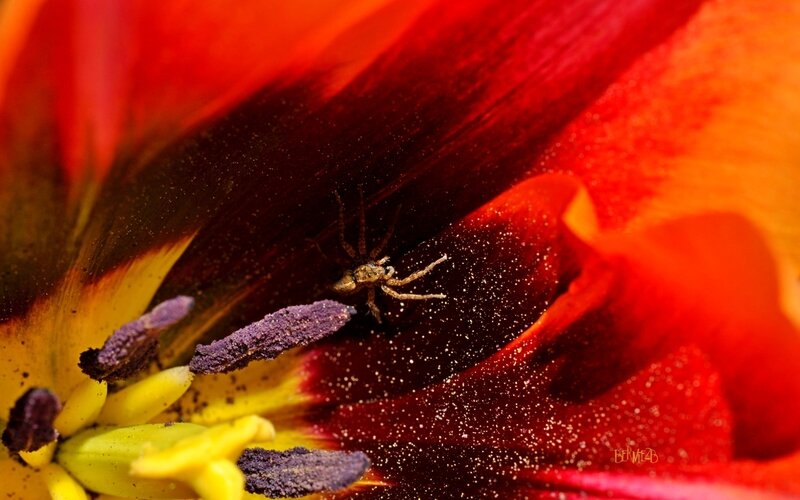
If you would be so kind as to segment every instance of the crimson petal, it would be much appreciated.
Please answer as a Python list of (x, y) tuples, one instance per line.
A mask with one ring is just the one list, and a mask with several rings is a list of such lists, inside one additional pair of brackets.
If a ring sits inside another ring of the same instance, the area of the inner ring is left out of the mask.
[[(396, 45), (333, 98), (319, 101), (311, 83), (295, 88), (272, 89), (213, 128), (157, 158), (134, 184), (125, 188), (127, 212), (116, 212), (141, 242), (155, 238), (141, 229), (156, 224), (165, 229), (156, 238), (168, 238), (187, 227), (185, 221), (203, 221), (204, 225), (193, 244), (177, 264), (160, 296), (181, 292), (208, 298), (199, 308), (209, 307), (213, 297), (248, 293), (252, 303), (277, 308), (314, 299), (323, 293), (335, 267), (322, 263), (305, 238), (312, 237), (328, 252), (335, 252), (336, 189), (354, 201), (356, 184), (363, 184), (371, 220), (386, 220), (399, 204), (406, 205), (394, 238), (395, 254), (404, 253), (468, 213), (532, 169), (549, 138), (596, 97), (628, 65), (683, 24), (697, 8), (697, 2), (640, 1), (625, 3), (582, 1), (568, 3), (544, 0), (535, 2), (443, 2), (422, 17)], [(259, 314), (255, 310), (224, 304), (242, 316), (232, 325), (215, 324), (212, 337)], [(115, 245), (107, 248), (103, 266), (113, 265), (129, 249)], [(452, 182), (463, 177), (474, 180), (457, 188)]]
[[(529, 331), (485, 361), (436, 384), (393, 398), (352, 404), (333, 410), (320, 409), (311, 420), (341, 445), (367, 451), (389, 482), (445, 489), (448, 480), (478, 490), (491, 483), (514, 489), (548, 488), (545, 472), (553, 466), (605, 471), (641, 471), (642, 464), (615, 461), (615, 450), (633, 447), (654, 449), (662, 459), (647, 468), (661, 479), (679, 478), (711, 462), (730, 478), (747, 486), (762, 473), (734, 475), (735, 461), (746, 457), (761, 461), (797, 451), (798, 379), (793, 372), (799, 349), (797, 331), (781, 308), (780, 272), (762, 238), (749, 223), (734, 215), (716, 214), (680, 220), (637, 233), (592, 238), (588, 244), (572, 240), (574, 250), (581, 259), (581, 273)], [(773, 486), (783, 490), (792, 486), (784, 474)], [(438, 470), (437, 484), (430, 483), (431, 470)]]
[(764, 241), (752, 225), (738, 216), (713, 214), (665, 224), (635, 237), (616, 237), (599, 244), (602, 257), (589, 260), (583, 276), (574, 283), (571, 292), (553, 313), (571, 320), (543, 326), (541, 358), (565, 361), (551, 388), (554, 394), (576, 400), (591, 399), (677, 346), (691, 343), (700, 346), (720, 373), (727, 398), (735, 415), (734, 439), (737, 456), (768, 459), (795, 450), (800, 444), (800, 431), (794, 417), (800, 414), (800, 379), (796, 375), (796, 361), (800, 355), (800, 338), (795, 327), (783, 310), (781, 271)]
[(447, 291), (447, 299), (420, 302), (400, 301), (381, 296), (379, 303), (386, 312), (387, 324), (379, 328), (367, 317), (363, 318), (359, 329), (351, 329), (352, 335), (315, 348), (309, 357), (307, 390), (323, 399), (338, 403), (390, 397), (440, 381), (483, 360), (525, 330), (565, 288), (577, 272), (578, 263), (560, 222), (580, 188), (573, 178), (555, 175), (536, 178), (521, 184), (392, 264), (402, 276), (446, 252), (450, 259), (408, 289), (420, 292)]

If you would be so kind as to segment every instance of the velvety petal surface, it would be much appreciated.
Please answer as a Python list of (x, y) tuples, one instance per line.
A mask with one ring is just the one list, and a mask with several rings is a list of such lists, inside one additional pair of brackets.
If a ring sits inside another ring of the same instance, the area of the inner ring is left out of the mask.
[(543, 158), (545, 168), (572, 171), (585, 180), (597, 202), (599, 219), (606, 225), (639, 227), (678, 216), (712, 210), (739, 212), (762, 226), (779, 251), (799, 265), (800, 205), (796, 187), (800, 182), (797, 158), (800, 153), (800, 141), (795, 124), (800, 120), (800, 77), (796, 65), (786, 62), (800, 58), (800, 37), (796, 28), (800, 22), (800, 6), (795, 2), (779, 0), (753, 3), (747, 0), (707, 1), (686, 26), (661, 45), (641, 58), (554, 139)]
[(685, 477), (664, 479), (650, 477), (640, 474), (579, 471), (572, 469), (557, 470), (532, 475), (556, 488), (571, 491), (579, 491), (584, 495), (605, 496), (632, 498), (649, 498), (674, 499), (707, 497), (714, 498), (749, 499), (761, 498), (768, 499), (788, 499), (800, 492), (800, 484), (794, 477), (798, 459), (796, 455), (787, 459), (768, 463), (749, 463), (742, 466), (737, 464), (732, 466), (715, 464), (697, 467), (688, 471)]
[[(578, 269), (560, 223), (566, 211), (580, 206), (586, 195), (572, 178), (554, 175), (536, 179), (475, 213), (393, 264), (405, 274), (447, 252), (449, 260), (409, 290), (424, 292), (448, 289), (447, 299), (418, 302), (401, 302), (386, 298), (378, 303), (384, 310), (387, 326), (379, 328), (370, 316), (362, 315), (346, 327), (347, 335), (339, 335), (307, 352), (282, 356), (274, 363), (260, 363), (229, 375), (200, 376), (182, 402), (182, 411), (201, 421), (242, 414), (256, 407), (277, 422), (290, 418), (292, 426), (312, 406), (395, 396), (440, 381), (483, 360), (525, 330), (563, 289)], [(591, 231), (592, 215), (572, 210), (573, 219)], [(532, 223), (541, 231), (529, 231)]]
[[(421, 293), (444, 292), (449, 298), (420, 304), (381, 300), (387, 327), (363, 317), (344, 336), (264, 370), (207, 378), (175, 408), (178, 415), (209, 423), (252, 411), (280, 415), (290, 430), (284, 444), (327, 439), (329, 445), (367, 449), (398, 495), (448, 492), (447, 476), (469, 493), (540, 491), (560, 483), (568, 493), (609, 487), (625, 494), (658, 491), (659, 484), (634, 485), (643, 469), (609, 460), (618, 446), (649, 446), (667, 458), (651, 471), (681, 487), (689, 473), (724, 476), (728, 493), (759, 487), (796, 493), (781, 457), (797, 451), (800, 384), (791, 367), (799, 352), (795, 306), (782, 283), (793, 283), (772, 250), (797, 262), (795, 184), (797, 75), (784, 64), (795, 52), (797, 9), (785, 2), (635, 0), (631, 2), (560, 1), (384, 2), (363, 0), (341, 9), (337, 2), (281, 4), (279, 28), (265, 35), (263, 20), (274, 18), (276, 4), (254, 3), (234, 13), (223, 3), (175, 2), (156, 12), (143, 3), (45, 2), (23, 11), (0, 9), (0, 104), (0, 221), (0, 331), (10, 369), (0, 373), (6, 407), (32, 382), (64, 393), (76, 383), (76, 356), (154, 302), (183, 293), (198, 297), (198, 312), (171, 336), (162, 361), (179, 362), (202, 339), (226, 333), (273, 309), (332, 295), (328, 287), (350, 263), (337, 263), (335, 190), (345, 199), (350, 230), (357, 221), (359, 185), (365, 194), (370, 241), (378, 241), (402, 205), (389, 255), (403, 276), (445, 254), (452, 258), (411, 288)], [(654, 222), (710, 209), (742, 212), (768, 230), (767, 239), (741, 215), (720, 214), (686, 217), (653, 227)], [(599, 236), (588, 198), (596, 200), (601, 226), (634, 230), (629, 235)], [(594, 471), (595, 476), (546, 475), (550, 468)], [(587, 188), (564, 176), (535, 176), (546, 171), (572, 171)]]
[[(631, 236), (610, 237), (597, 243), (601, 258), (587, 261), (582, 276), (574, 282), (567, 295), (543, 317), (541, 340), (552, 338), (543, 356), (566, 361), (553, 384), (553, 391), (577, 400), (590, 398), (607, 390), (664, 353), (689, 343), (700, 347), (720, 374), (725, 395), (735, 415), (733, 440), (737, 457), (770, 458), (793, 451), (800, 445), (800, 433), (795, 418), (799, 414), (800, 380), (796, 373), (796, 360), (800, 352), (800, 337), (795, 319), (800, 305), (796, 285), (792, 284), (755, 227), (737, 215), (711, 214), (673, 221)], [(557, 321), (564, 316), (575, 318), (569, 325)], [(597, 297), (597, 286), (608, 288), (602, 297)], [(548, 326), (550, 316), (555, 323)]]
[[(196, 220), (172, 215), (181, 232), (166, 232), (156, 242), (153, 221), (171, 218), (158, 202), (158, 188), (143, 187), (151, 198), (120, 210), (121, 192), (130, 188), (131, 177), (150, 163), (164, 147), (209, 122), (266, 85), (285, 85), (309, 72), (325, 72), (316, 88), (329, 92), (345, 84), (355, 72), (395, 39), (429, 2), (423, 1), (354, 0), (350, 2), (238, 2), (235, 10), (226, 2), (136, 2), (67, 0), (57, 1), (10, 2), (3, 7), (0, 25), (0, 91), (0, 247), (2, 320), (25, 313), (38, 295), (54, 289), (71, 267), (97, 275), (153, 248), (181, 240), (196, 229)], [(156, 217), (127, 219), (122, 215), (149, 211)], [(176, 197), (171, 198), (190, 204), (190, 197)], [(223, 191), (231, 186), (222, 175)]]
[[(550, 138), (607, 88), (632, 62), (679, 28), (695, 12), (697, 2), (636, 1), (621, 7), (610, 2), (506, 2), (441, 2), (422, 15), (403, 37), (334, 96), (317, 100), (313, 81), (297, 87), (270, 89), (197, 138), (164, 153), (123, 192), (125, 207), (141, 207), (146, 200), (165, 200), (155, 209), (128, 214), (117, 212), (121, 220), (159, 221), (161, 239), (186, 226), (186, 220), (202, 219), (205, 225), (170, 276), (162, 294), (196, 289), (200, 299), (198, 320), (180, 332), (165, 359), (179, 357), (191, 346), (195, 335), (215, 335), (229, 326), (217, 320), (224, 310), (226, 320), (239, 324), (254, 313), (252, 304), (276, 308), (330, 293), (326, 289), (343, 267), (324, 260), (308, 239), (314, 239), (329, 256), (337, 254), (335, 189), (339, 191), (349, 208), (348, 216), (355, 219), (359, 184), (365, 193), (371, 241), (379, 240), (398, 206), (403, 207), (388, 254), (401, 255), (437, 233), (537, 167), (536, 159)], [(113, 262), (122, 249), (110, 247), (102, 260)], [(210, 185), (197, 171), (212, 171), (217, 182)], [(458, 178), (471, 179), (463, 186), (452, 185)], [(280, 121), (265, 120), (264, 116), (281, 116)], [(145, 241), (154, 237), (137, 231)]]
[(428, 276), (408, 288), (419, 293), (447, 291), (447, 299), (423, 301), (398, 301), (384, 296), (380, 302), (390, 325), (379, 329), (369, 317), (365, 317), (360, 330), (347, 338), (334, 339), (309, 353), (308, 366), (314, 375), (305, 389), (323, 400), (337, 403), (395, 396), (442, 380), (483, 360), (527, 329), (565, 288), (576, 273), (578, 264), (560, 222), (576, 196), (586, 196), (572, 178), (555, 175), (529, 181), (492, 203), (474, 212), (393, 264), (404, 275), (445, 253), (450, 258)]
[[(580, 274), (527, 332), (486, 360), (439, 383), (397, 398), (360, 402), (317, 415), (315, 423), (343, 445), (369, 451), (388, 482), (399, 483), (399, 496), (411, 485), (442, 493), (449, 487), (518, 491), (549, 488), (547, 471), (556, 465), (572, 469), (655, 474), (665, 480), (699, 473), (708, 479), (722, 473), (747, 487), (763, 487), (786, 493), (796, 486), (789, 473), (758, 475), (772, 467), (768, 461), (797, 451), (798, 379), (791, 368), (800, 348), (798, 330), (782, 307), (782, 297), (794, 291), (781, 286), (780, 271), (761, 234), (738, 215), (720, 214), (678, 220), (635, 233), (596, 236), (587, 241), (575, 239), (571, 247), (581, 262)], [(654, 464), (615, 463), (613, 451), (627, 447), (655, 449), (660, 459)], [(504, 206), (507, 200), (533, 193), (541, 178), (519, 185), (484, 208)], [(736, 477), (737, 460), (750, 460), (756, 472)], [(574, 227), (574, 212), (566, 209), (568, 223)], [(567, 486), (567, 490), (584, 488), (578, 483)], [(583, 224), (577, 234), (591, 234)]]

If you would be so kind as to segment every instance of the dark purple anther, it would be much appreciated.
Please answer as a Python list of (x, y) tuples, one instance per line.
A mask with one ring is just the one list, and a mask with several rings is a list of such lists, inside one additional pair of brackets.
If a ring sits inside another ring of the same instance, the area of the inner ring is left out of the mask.
[(245, 473), (246, 483), (245, 488), (248, 492), (273, 497), (299, 497), (319, 492), (340, 490), (345, 488), (359, 479), (371, 464), (368, 458), (363, 452), (354, 452), (311, 450), (298, 447), (284, 451), (276, 451), (257, 448), (246, 449), (238, 460), (237, 465)]
[(198, 345), (189, 366), (193, 373), (222, 373), (245, 367), (250, 361), (260, 359), (272, 359), (289, 348), (314, 342), (339, 330), (350, 318), (354, 312), (353, 308), (331, 300), (324, 300), (307, 305), (291, 306), (270, 314), (258, 321), (238, 330), (224, 338), (213, 342), (209, 345)]
[(17, 400), (10, 412), (8, 423), (2, 435), (2, 442), (11, 452), (33, 451), (38, 449), (57, 438), (58, 434), (53, 425), (54, 420), (61, 410), (61, 403), (56, 395), (44, 388), (31, 388)]
[(79, 367), (94, 380), (116, 381), (131, 377), (147, 366), (156, 357), (158, 345), (158, 334), (165, 329), (183, 319), (190, 311), (194, 304), (194, 299), (186, 296), (179, 296), (160, 303), (149, 312), (138, 319), (122, 326), (106, 341), (101, 349), (89, 349), (80, 355)]

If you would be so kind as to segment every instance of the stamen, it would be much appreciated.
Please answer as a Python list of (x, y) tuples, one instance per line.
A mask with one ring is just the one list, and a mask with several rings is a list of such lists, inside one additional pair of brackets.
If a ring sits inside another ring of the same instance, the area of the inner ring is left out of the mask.
[(179, 296), (163, 302), (138, 319), (122, 326), (106, 341), (101, 349), (90, 349), (81, 353), (79, 365), (85, 374), (98, 381), (116, 381), (131, 377), (146, 367), (156, 357), (158, 344), (158, 334), (165, 329), (183, 319), (190, 311), (194, 304), (194, 299), (187, 296)]
[(55, 420), (54, 424), (62, 438), (69, 437), (80, 430), (93, 424), (97, 419), (106, 402), (108, 390), (107, 383), (87, 379), (74, 389), (64, 404), (64, 408)]
[(246, 449), (236, 463), (244, 473), (246, 480), (246, 490), (251, 493), (260, 494), (270, 497), (299, 497), (318, 492), (339, 490), (345, 488), (360, 478), (370, 465), (368, 457), (363, 452), (353, 452), (310, 450), (300, 447), (284, 451), (276, 451), (259, 448)]
[(52, 463), (43, 466), (42, 473), (42, 477), (52, 499), (77, 500), (88, 500), (89, 497), (83, 487), (60, 466)]
[(55, 440), (58, 435), (53, 423), (61, 408), (61, 403), (56, 395), (46, 389), (40, 388), (31, 388), (17, 400), (14, 406), (11, 410), (7, 426), (2, 435), (2, 442), (11, 452), (34, 451)]
[(300, 345), (306, 345), (329, 335), (340, 329), (355, 312), (353, 308), (331, 300), (322, 300), (309, 305), (291, 306), (265, 316), (262, 320), (251, 324), (209, 345), (198, 345), (188, 367), (195, 373), (224, 373), (245, 367), (253, 360), (274, 358), (287, 349)]
[(105, 425), (127, 426), (146, 423), (162, 412), (180, 398), (189, 388), (193, 375), (186, 366), (180, 366), (158, 372), (128, 386), (109, 396), (97, 419), (98, 423)]

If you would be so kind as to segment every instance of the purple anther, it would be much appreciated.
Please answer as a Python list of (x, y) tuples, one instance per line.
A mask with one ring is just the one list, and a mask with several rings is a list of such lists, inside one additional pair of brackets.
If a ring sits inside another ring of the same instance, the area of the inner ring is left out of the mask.
[(284, 451), (278, 451), (255, 448), (246, 449), (238, 460), (237, 465), (245, 473), (246, 483), (245, 488), (248, 492), (273, 497), (300, 497), (314, 493), (341, 490), (358, 480), (365, 472), (370, 464), (368, 457), (362, 452), (310, 450), (300, 447)]
[(48, 390), (41, 388), (31, 388), (18, 399), (11, 410), (6, 428), (2, 434), (2, 442), (11, 452), (34, 451), (55, 440), (58, 434), (53, 425), (55, 419), (62, 407), (61, 403), (57, 396)]
[(139, 319), (147, 329), (154, 330), (164, 329), (176, 323), (186, 317), (192, 309), (195, 302), (193, 298), (188, 296), (177, 296), (155, 306), (150, 312), (144, 315)]
[(187, 316), (194, 304), (194, 299), (186, 296), (179, 296), (158, 304), (149, 312), (138, 319), (122, 326), (109, 337), (101, 349), (89, 349), (81, 354), (79, 364), (84, 373), (96, 380), (115, 381), (129, 378), (145, 368), (156, 357), (158, 346), (158, 334)]
[(307, 305), (291, 306), (265, 316), (263, 319), (238, 330), (227, 336), (208, 345), (198, 345), (188, 367), (195, 373), (223, 373), (242, 368), (254, 360), (275, 358), (282, 352), (295, 346), (306, 345), (321, 339), (339, 330), (350, 318), (354, 311), (352, 307), (330, 300), (324, 300)]

